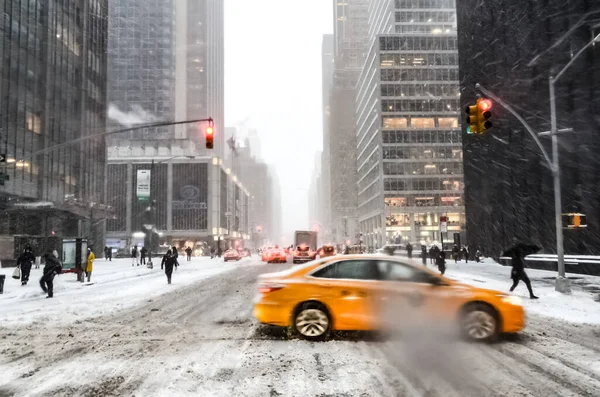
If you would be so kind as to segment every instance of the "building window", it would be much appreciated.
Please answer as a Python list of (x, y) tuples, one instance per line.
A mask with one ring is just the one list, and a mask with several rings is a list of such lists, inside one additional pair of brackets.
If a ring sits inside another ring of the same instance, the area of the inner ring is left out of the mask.
[(458, 119), (456, 118), (452, 117), (450, 118), (438, 118), (438, 124), (440, 128), (458, 128)]
[(34, 132), (38, 134), (40, 134), (41, 130), (40, 122), (40, 118), (39, 114), (37, 114), (27, 111), (26, 114), (26, 125), (28, 130)]
[(386, 129), (396, 129), (407, 128), (407, 118), (396, 118), (384, 117), (383, 120), (383, 128)]
[(411, 127), (417, 129), (427, 129), (434, 128), (435, 126), (435, 122), (434, 118), (412, 118), (411, 121)]

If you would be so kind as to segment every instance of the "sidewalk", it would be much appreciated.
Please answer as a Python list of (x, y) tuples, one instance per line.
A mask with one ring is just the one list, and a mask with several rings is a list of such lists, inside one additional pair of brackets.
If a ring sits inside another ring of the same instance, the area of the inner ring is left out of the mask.
[[(525, 283), (521, 282), (512, 294), (522, 297), (526, 312), (572, 322), (590, 324), (600, 324), (600, 303), (595, 301), (600, 293), (600, 277), (567, 273), (567, 277), (571, 280), (572, 295), (564, 295), (554, 290), (554, 284), (557, 273), (553, 271), (525, 269), (531, 280), (534, 293), (541, 299), (537, 300), (530, 300)], [(490, 259), (485, 259), (482, 263), (460, 261), (456, 265), (453, 260), (447, 260), (447, 267), (446, 276), (451, 279), (479, 287), (492, 289), (509, 293), (512, 282), (510, 277), (511, 267), (501, 265)], [(427, 264), (431, 268), (432, 264)]]
[(20, 286), (20, 280), (11, 279), (14, 268), (1, 268), (0, 273), (6, 275), (4, 294), (0, 295), (0, 326), (7, 325), (38, 323), (42, 325), (47, 322), (70, 322), (101, 315), (135, 305), (143, 301), (209, 277), (244, 265), (246, 261), (224, 263), (222, 259), (211, 259), (207, 257), (193, 258), (191, 262), (187, 262), (185, 256), (180, 256), (180, 266), (173, 274), (173, 284), (168, 285), (164, 271), (160, 269), (160, 262), (158, 258), (154, 259), (154, 269), (149, 269), (145, 266), (131, 266), (131, 258), (115, 259), (111, 262), (98, 258), (94, 263), (94, 269), (90, 283), (81, 283), (76, 281), (76, 274), (72, 273), (57, 275), (54, 279), (54, 299), (47, 299), (40, 287), (39, 280), (42, 275), (43, 265), (38, 269), (32, 268), (29, 284), (25, 286)]

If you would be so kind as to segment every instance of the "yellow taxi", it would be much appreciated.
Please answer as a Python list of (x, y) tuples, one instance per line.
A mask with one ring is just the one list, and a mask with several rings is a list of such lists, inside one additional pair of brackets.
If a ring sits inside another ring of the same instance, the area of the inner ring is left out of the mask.
[(525, 327), (525, 316), (520, 298), (502, 292), (478, 288), (448, 279), (409, 259), (379, 255), (346, 255), (325, 258), (294, 267), (286, 271), (261, 275), (258, 281), (258, 294), (255, 300), (254, 314), (260, 323), (288, 327), (305, 339), (320, 340), (327, 338), (331, 331), (365, 331), (385, 328), (387, 318), (395, 315), (398, 321), (409, 322), (416, 316), (425, 314), (436, 321), (449, 321), (457, 325), (462, 334), (469, 339), (480, 341), (492, 341), (500, 334), (518, 332)]

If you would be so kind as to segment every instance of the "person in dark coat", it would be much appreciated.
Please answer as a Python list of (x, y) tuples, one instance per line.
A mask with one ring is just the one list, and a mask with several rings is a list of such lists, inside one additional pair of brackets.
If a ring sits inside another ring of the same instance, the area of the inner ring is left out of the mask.
[(468, 263), (469, 253), (467, 246), (464, 246), (461, 251), (462, 252), (462, 256), (465, 260), (467, 264)]
[(427, 250), (425, 245), (422, 245), (421, 248), (421, 253), (422, 261), (423, 265), (427, 266)]
[(530, 295), (530, 299), (539, 299), (533, 292), (531, 282), (524, 269), (525, 265), (524, 259), (527, 255), (535, 253), (539, 251), (539, 247), (520, 243), (501, 254), (511, 258), (511, 267), (512, 265), (511, 277), (513, 281), (510, 291), (513, 292), (518, 285), (520, 281), (523, 281), (526, 285)]
[(435, 246), (432, 246), (429, 250), (429, 257), (432, 264), (435, 264), (435, 257), (436, 259), (435, 250)]
[(176, 247), (174, 245), (172, 248), (172, 255), (174, 258), (174, 266), (177, 268), (179, 266), (178, 257), (178, 252)]
[(112, 249), (108, 247), (105, 247), (104, 250), (105, 255), (105, 259), (109, 259), (107, 260), (112, 261)]
[(140, 261), (141, 264), (144, 265), (146, 264), (146, 256), (148, 251), (147, 251), (146, 247), (142, 247), (140, 251), (141, 258)]
[(406, 247), (408, 258), (411, 259), (412, 257), (413, 247), (409, 242)]
[(45, 261), (45, 265), (43, 271), (43, 275), (40, 281), (40, 285), (43, 291), (48, 294), (47, 298), (53, 298), (53, 280), (56, 275), (62, 273), (62, 266), (56, 257), (51, 253), (47, 253), (44, 257)]
[[(132, 249), (131, 252), (132, 263), (132, 267), (135, 266), (135, 265), (137, 261), (138, 249), (136, 244)], [(138, 263), (137, 263), (138, 265), (140, 264)]]
[(19, 266), (21, 271), (21, 282), (22, 286), (26, 285), (29, 281), (30, 273), (33, 263), (35, 263), (35, 256), (33, 255), (31, 247), (27, 246), (23, 252), (19, 257), (17, 261), (17, 266)]
[(164, 269), (167, 277), (168, 284), (171, 284), (171, 279), (174, 267), (176, 262), (176, 258), (171, 250), (168, 250), (166, 254), (163, 257), (161, 264), (161, 269), (165, 268)]
[(188, 246), (185, 251), (187, 255), (187, 261), (191, 261), (192, 251), (191, 247)]
[(455, 244), (452, 251), (453, 257), (455, 261), (456, 264), (460, 258), (460, 251), (459, 247)]
[(438, 268), (442, 275), (444, 275), (446, 268), (446, 262), (445, 260), (446, 256), (444, 251), (441, 251), (437, 254), (436, 259), (436, 264)]

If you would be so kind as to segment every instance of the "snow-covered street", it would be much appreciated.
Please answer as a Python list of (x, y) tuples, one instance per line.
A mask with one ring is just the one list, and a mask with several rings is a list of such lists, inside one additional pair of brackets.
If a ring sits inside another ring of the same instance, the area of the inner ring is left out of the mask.
[[(493, 345), (467, 343), (451, 338), (441, 338), (433, 332), (377, 338), (372, 335), (338, 334), (332, 341), (318, 343), (287, 339), (284, 330), (258, 325), (252, 316), (252, 303), (258, 274), (289, 268), (290, 264), (263, 264), (255, 257), (249, 260), (226, 264), (216, 260), (199, 260), (182, 266), (174, 276), (174, 284), (168, 287), (161, 269), (131, 268), (128, 261), (122, 269), (122, 276), (111, 278), (114, 272), (101, 273), (102, 261), (97, 262), (94, 286), (69, 285), (73, 275), (59, 275), (55, 299), (42, 299), (33, 276), (31, 292), (12, 292), (16, 287), (11, 282), (6, 295), (0, 297), (0, 396), (352, 396), (600, 396), (600, 332), (596, 313), (600, 310), (591, 293), (576, 291), (572, 297), (556, 296), (542, 278), (553, 276), (549, 272), (531, 271), (530, 275), (541, 299), (536, 302), (527, 301), (528, 325), (525, 331)], [(493, 264), (449, 264), (448, 276), (477, 285), (505, 290), (510, 286), (509, 269)], [(558, 305), (557, 316), (549, 318), (551, 305)], [(568, 322), (569, 311), (577, 312), (575, 305), (581, 309)], [(524, 285), (515, 292), (525, 296)]]

